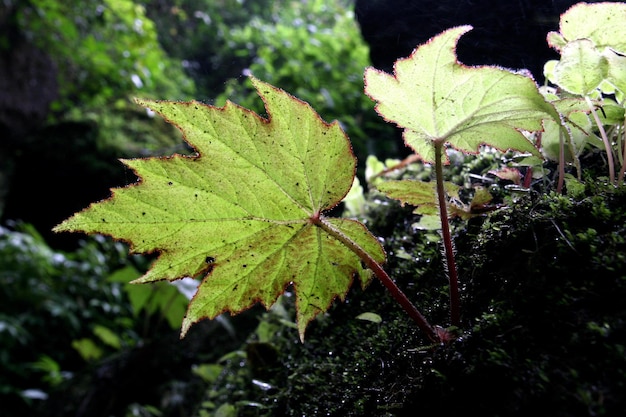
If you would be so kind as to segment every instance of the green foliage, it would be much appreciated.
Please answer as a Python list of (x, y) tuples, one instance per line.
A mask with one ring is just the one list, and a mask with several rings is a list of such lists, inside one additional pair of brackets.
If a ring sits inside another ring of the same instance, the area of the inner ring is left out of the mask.
[(26, 37), (33, 40), (37, 46), (47, 51), (55, 61), (59, 71), (60, 99), (54, 107), (57, 112), (63, 112), (73, 107), (73, 103), (78, 100), (85, 106), (93, 108), (104, 105), (127, 94), (141, 94), (175, 98), (183, 98), (193, 93), (193, 83), (183, 74), (181, 66), (166, 56), (157, 39), (157, 33), (154, 23), (146, 17), (144, 7), (130, 0), (98, 0), (62, 2), (51, 0), (30, 0), (19, 5), (17, 16), (18, 25)]
[[(186, 295), (184, 289), (180, 289), (175, 285), (164, 282), (157, 282), (150, 285), (148, 290), (141, 286), (133, 285), (131, 282), (139, 278), (142, 274), (132, 265), (129, 265), (116, 271), (108, 277), (108, 281), (114, 283), (122, 283), (124, 290), (127, 295), (135, 317), (139, 317), (143, 311), (149, 316), (158, 315), (166, 319), (171, 328), (178, 328), (182, 322), (187, 306), (189, 300)], [(189, 280), (177, 281), (179, 285), (183, 283), (192, 285), (195, 291), (195, 284), (187, 282)]]
[[(69, 347), (72, 341), (92, 336), (91, 326), (99, 326), (116, 330), (125, 343), (133, 343), (136, 339), (122, 318), (129, 315), (128, 307), (118, 287), (105, 284), (104, 279), (114, 268), (123, 263), (126, 253), (123, 245), (106, 241), (100, 237), (91, 240), (75, 253), (70, 254), (53, 251), (31, 227), (25, 225), (14, 231), (0, 227), (0, 301), (4, 310), (13, 314), (0, 314), (0, 334), (4, 342), (0, 354), (0, 392), (4, 394), (17, 394), (26, 389), (45, 389), (49, 386), (56, 386), (68, 376), (76, 359)], [(38, 381), (40, 376), (45, 385)]]
[[(55, 84), (47, 87), (58, 90), (47, 94), (57, 97), (49, 109), (43, 128), (62, 132), (66, 136), (72, 135), (66, 128), (70, 124), (79, 123), (92, 127), (90, 134), (78, 139), (90, 150), (80, 155), (95, 169), (77, 173), (85, 178), (96, 174), (105, 183), (114, 176), (102, 176), (97, 168), (103, 167), (110, 168), (111, 163), (106, 160), (109, 155), (131, 157), (162, 152), (182, 151), (173, 145), (181, 142), (173, 128), (146, 115), (145, 111), (136, 108), (130, 96), (157, 97), (175, 99), (187, 99), (195, 94), (194, 82), (184, 73), (181, 62), (166, 55), (157, 38), (157, 29), (153, 21), (148, 18), (142, 5), (133, 0), (95, 0), (62, 2), (54, 0), (29, 0), (18, 2), (9, 9), (8, 22), (19, 37), (42, 50), (54, 65), (41, 71), (49, 71), (56, 80)], [(66, 144), (59, 146), (36, 130), (38, 124), (33, 124), (33, 137), (15, 136), (15, 149), (10, 149), (8, 154), (22, 155), (49, 147), (52, 160), (60, 154), (60, 158), (66, 158)], [(3, 173), (11, 180), (9, 168), (3, 167)], [(16, 82), (30, 83), (32, 81), (16, 79)], [(107, 182), (111, 186), (116, 182), (112, 180)], [(17, 47), (9, 44), (8, 49)]]
[[(26, 402), (46, 398), (49, 392), (58, 389), (75, 377), (85, 364), (136, 346), (144, 339), (151, 336), (147, 331), (163, 330), (158, 325), (146, 326), (149, 321), (167, 320), (172, 328), (179, 328), (188, 299), (173, 286), (162, 283), (165, 287), (133, 286), (133, 295), (125, 293), (128, 281), (141, 275), (136, 268), (144, 269), (140, 259), (130, 258), (124, 245), (99, 236), (86, 240), (77, 251), (70, 253), (53, 250), (30, 225), (19, 224), (13, 229), (0, 227), (0, 300), (4, 313), (0, 313), (0, 338), (3, 342), (0, 351), (0, 393), (5, 411), (9, 413), (24, 407)], [(130, 299), (142, 296), (145, 301), (145, 315)], [(177, 312), (172, 306), (178, 306)]]
[[(228, 38), (228, 47), (236, 56), (251, 57), (246, 72), (282, 89), (311, 104), (325, 120), (339, 120), (351, 140), (358, 157), (363, 159), (370, 153), (381, 155), (394, 155), (398, 152), (393, 147), (393, 130), (390, 125), (379, 124), (371, 102), (363, 93), (363, 69), (369, 65), (368, 50), (362, 39), (355, 21), (350, 2), (342, 0), (326, 1), (322, 0), (302, 1), (285, 0), (273, 3), (270, 14), (256, 15), (248, 24), (232, 28)], [(237, 79), (232, 79), (226, 84), (226, 88), (216, 102), (221, 105), (227, 99), (260, 113), (264, 109), (258, 105), (255, 92)]]
[[(278, 19), (281, 13), (288, 13), (287, 1), (253, 0), (149, 0), (145, 2), (147, 14), (158, 28), (159, 41), (168, 55), (182, 61), (186, 73), (194, 80), (197, 90), (195, 97), (204, 100), (214, 100), (216, 96), (223, 92), (225, 80), (240, 76), (242, 70), (250, 64), (253, 54), (242, 54), (241, 50), (246, 45), (239, 45), (232, 39), (231, 32), (235, 32), (248, 25), (252, 19), (269, 20)], [(246, 40), (250, 48), (263, 42), (263, 36)]]

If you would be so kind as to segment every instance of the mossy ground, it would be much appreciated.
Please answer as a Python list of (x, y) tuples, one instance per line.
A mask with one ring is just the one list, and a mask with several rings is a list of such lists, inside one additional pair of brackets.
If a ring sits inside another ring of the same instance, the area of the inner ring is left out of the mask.
[[(299, 343), (297, 331), (284, 322), (291, 317), (292, 299), (285, 295), (278, 309), (264, 314), (260, 326), (241, 351), (222, 361), (224, 368), (207, 395), (201, 415), (276, 416), (380, 416), (447, 415), (471, 413), (488, 416), (621, 416), (626, 408), (626, 281), (626, 190), (588, 179), (586, 188), (574, 196), (535, 191), (506, 198), (506, 207), (456, 226), (455, 239), (462, 291), (463, 324), (458, 340), (447, 346), (432, 346), (377, 281), (366, 289), (352, 288), (345, 303), (338, 302), (308, 328), (305, 343)], [(367, 225), (374, 234), (383, 237), (389, 258), (386, 269), (432, 324), (447, 325), (447, 291), (439, 244), (429, 232), (415, 231), (412, 225), (417, 219), (410, 209), (389, 201), (371, 199)], [(383, 320), (378, 323), (355, 318), (363, 312), (377, 313)]]

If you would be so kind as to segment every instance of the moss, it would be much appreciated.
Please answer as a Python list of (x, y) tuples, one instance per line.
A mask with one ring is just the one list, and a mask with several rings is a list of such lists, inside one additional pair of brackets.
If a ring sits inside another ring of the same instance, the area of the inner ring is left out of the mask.
[[(255, 375), (250, 361), (237, 363), (224, 372), (239, 375), (244, 385), (214, 388), (248, 415), (315, 416), (378, 416), (431, 415), (471, 413), (493, 416), (549, 415), (554, 416), (615, 415), (626, 406), (622, 393), (626, 387), (626, 312), (622, 306), (626, 295), (626, 244), (624, 240), (626, 191), (592, 182), (577, 198), (533, 191), (522, 196), (508, 196), (508, 207), (458, 226), (455, 235), (463, 297), (463, 335), (451, 346), (431, 346), (377, 281), (364, 291), (352, 288), (345, 303), (338, 303), (309, 327), (304, 344), (299, 343), (296, 330), (282, 323), (292, 315), (292, 299), (286, 296), (281, 305), (285, 310), (279, 315), (272, 311), (264, 315), (263, 321), (271, 324), (275, 336), (267, 338), (274, 356), (271, 368)], [(439, 246), (427, 233), (414, 231), (411, 225), (416, 219), (409, 210), (394, 203), (371, 201), (367, 222), (375, 234), (384, 237), (389, 259), (387, 270), (432, 323), (447, 325), (447, 297)], [(355, 319), (362, 312), (374, 312), (382, 317), (381, 324)], [(273, 388), (263, 390), (250, 381), (259, 378)], [(242, 398), (260, 406), (244, 408)], [(249, 343), (258, 343), (258, 334), (250, 337)]]

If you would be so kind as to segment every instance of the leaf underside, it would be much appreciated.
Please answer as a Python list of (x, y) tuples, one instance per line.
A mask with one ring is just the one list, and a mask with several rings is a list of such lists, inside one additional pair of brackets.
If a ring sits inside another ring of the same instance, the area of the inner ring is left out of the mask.
[(377, 103), (376, 110), (386, 120), (404, 128), (404, 141), (426, 162), (435, 162), (434, 142), (446, 143), (459, 150), (468, 153), (476, 153), (481, 145), (486, 144), (502, 150), (512, 149), (539, 155), (535, 146), (526, 139), (520, 130), (535, 131), (542, 129), (541, 120), (547, 118), (559, 119), (556, 111), (540, 94), (534, 81), (529, 77), (493, 66), (467, 67), (458, 62), (455, 51), (458, 38), (471, 29), (468, 25), (447, 30), (416, 49), (410, 57), (396, 61), (393, 75), (368, 67), (365, 74), (366, 92)]
[(113, 189), (111, 198), (94, 204), (60, 224), (54, 230), (105, 234), (130, 243), (134, 253), (158, 252), (159, 256), (146, 274), (134, 282), (146, 282), (194, 277), (202, 280), (183, 321), (181, 336), (185, 335), (191, 325), (204, 318), (213, 318), (226, 311), (238, 313), (259, 302), (269, 308), (290, 284), (295, 290), (299, 334), (303, 339), (306, 326), (316, 315), (328, 309), (334, 298), (344, 299), (354, 276), (360, 276), (362, 286), (368, 283), (370, 276), (352, 250), (317, 226), (311, 219), (322, 219), (368, 253), (378, 262), (384, 262), (384, 253), (378, 241), (358, 222), (345, 219), (324, 218), (320, 213), (337, 205), (349, 190), (353, 181), (356, 162), (347, 138), (337, 123), (327, 124), (305, 103), (270, 85), (251, 77), (253, 84), (264, 101), (269, 118), (265, 118), (229, 102), (219, 108), (196, 102), (177, 102), (137, 100), (138, 104), (153, 110), (182, 131), (186, 142), (195, 149), (196, 155), (123, 160), (140, 177), (140, 182), (124, 188)]

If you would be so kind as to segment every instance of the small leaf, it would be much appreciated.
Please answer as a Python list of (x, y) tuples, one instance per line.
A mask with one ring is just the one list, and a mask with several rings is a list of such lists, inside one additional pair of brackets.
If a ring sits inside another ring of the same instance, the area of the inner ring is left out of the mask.
[(600, 84), (608, 75), (608, 61), (595, 47), (592, 41), (585, 39), (582, 39), (570, 42), (564, 46), (561, 52), (561, 58), (555, 67), (553, 75), (556, 83), (565, 90), (573, 94), (583, 95), (588, 95), (593, 91), (598, 88)]
[[(327, 219), (320, 213), (337, 205), (353, 184), (356, 162), (347, 138), (337, 122), (327, 124), (305, 103), (270, 85), (253, 78), (252, 83), (264, 100), (269, 120), (229, 102), (221, 109), (196, 102), (137, 101), (159, 114), (182, 131), (187, 142), (197, 151), (197, 155), (123, 160), (141, 179), (139, 183), (125, 188), (114, 189), (111, 199), (94, 204), (55, 227), (55, 231), (79, 231), (105, 234), (130, 242), (134, 252), (147, 253), (158, 251), (160, 255), (146, 274), (134, 282), (179, 279), (185, 277), (203, 277), (202, 282), (190, 303), (182, 327), (183, 337), (191, 325), (204, 318), (213, 318), (225, 311), (238, 313), (258, 302), (269, 308), (289, 284), (295, 287), (298, 329), (302, 339), (307, 324), (319, 313), (327, 310), (334, 298), (344, 299), (355, 274), (365, 286), (372, 277), (353, 250), (346, 246), (346, 242), (365, 251), (377, 262), (384, 263), (384, 253), (378, 241), (358, 222), (345, 219)], [(333, 229), (335, 236), (324, 231)]]
[(375, 313), (370, 312), (366, 312), (357, 316), (356, 318), (360, 320), (373, 322), (378, 324), (382, 322), (382, 317), (379, 315)]
[(71, 345), (80, 355), (85, 361), (94, 361), (100, 359), (104, 353), (102, 349), (96, 345), (96, 344), (92, 339), (86, 338), (75, 340), (72, 341)]
[(450, 217), (458, 217), (465, 220), (499, 209), (502, 205), (489, 205), (493, 198), (487, 189), (478, 185), (475, 189), (474, 195), (469, 205), (465, 204), (458, 200), (453, 201), (450, 205)]
[[(383, 182), (377, 185), (377, 189), (385, 194), (389, 197), (400, 201), (404, 204), (409, 204), (417, 207), (413, 213), (424, 215), (439, 215), (439, 205), (437, 197), (436, 186), (436, 182), (426, 182), (407, 179), (405, 180), (395, 180)], [(444, 188), (447, 195), (458, 198), (459, 186), (450, 182), (444, 182)]]
[(119, 336), (115, 332), (108, 328), (104, 326), (100, 325), (96, 325), (93, 330), (94, 335), (95, 335), (105, 344), (115, 349), (121, 349), (122, 345)]
[(363, 188), (360, 183), (359, 179), (356, 176), (354, 182), (350, 190), (346, 196), (343, 200), (345, 206), (344, 217), (356, 217), (364, 215), (366, 202)]
[[(496, 170), (491, 170), (488, 172), (503, 180), (507, 180), (511, 181), (514, 185), (521, 185), (521, 174), (519, 170), (515, 168), (510, 167), (506, 167)], [(481, 201), (481, 203), (488, 203), (491, 199), (490, 197), (488, 201)]]
[(518, 130), (537, 131), (542, 129), (541, 122), (545, 117), (560, 120), (555, 109), (545, 101), (531, 78), (492, 66), (466, 67), (457, 61), (455, 49), (459, 37), (470, 30), (470, 25), (449, 29), (417, 48), (409, 58), (396, 61), (393, 76), (369, 67), (365, 72), (366, 93), (377, 102), (376, 109), (381, 116), (405, 129), (404, 140), (425, 162), (434, 162), (434, 141), (447, 142), (458, 150), (475, 153), (481, 144), (487, 144), (501, 150), (512, 149), (539, 155), (538, 150)]

